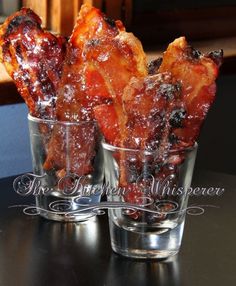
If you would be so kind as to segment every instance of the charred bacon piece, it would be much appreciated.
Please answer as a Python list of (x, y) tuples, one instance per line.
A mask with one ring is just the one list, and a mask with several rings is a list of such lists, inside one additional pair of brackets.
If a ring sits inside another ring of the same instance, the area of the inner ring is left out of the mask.
[(64, 58), (66, 50), (66, 40), (62, 37), (57, 37), (48, 32), (44, 31), (41, 27), (41, 19), (31, 10), (23, 7), (22, 9), (6, 19), (6, 21), (0, 27), (0, 61), (4, 64), (7, 71), (14, 81), (20, 94), (24, 99), (29, 109), (31, 115), (42, 118), (53, 118), (56, 98), (56, 91), (59, 85)]
[(158, 58), (153, 60), (148, 64), (148, 73), (149, 75), (153, 75), (159, 72), (158, 71), (158, 70), (162, 62), (162, 58)]
[(204, 55), (189, 46), (184, 37), (181, 37), (172, 42), (164, 54), (162, 62), (158, 72), (170, 72), (175, 79), (181, 82), (182, 90), (181, 99), (185, 107), (184, 111), (178, 107), (174, 110), (169, 122), (172, 127), (172, 132), (169, 137), (175, 139), (172, 145), (174, 149), (183, 148), (193, 146), (199, 134), (200, 129), (210, 107), (214, 100), (216, 91), (216, 85), (215, 81), (218, 75), (219, 67), (222, 61), (222, 51), (219, 51)]

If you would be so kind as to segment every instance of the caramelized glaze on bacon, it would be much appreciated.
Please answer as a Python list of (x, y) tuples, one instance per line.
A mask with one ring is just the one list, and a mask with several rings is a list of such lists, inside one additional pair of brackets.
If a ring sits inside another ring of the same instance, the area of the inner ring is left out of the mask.
[(111, 101), (111, 99), (115, 101), (120, 99), (124, 88), (127, 84), (132, 76), (146, 75), (146, 62), (144, 53), (140, 42), (130, 33), (125, 32), (123, 24), (119, 21), (114, 21), (108, 18), (97, 9), (88, 5), (83, 5), (80, 11), (78, 19), (69, 42), (68, 50), (63, 70), (62, 79), (59, 91), (57, 106), (57, 116), (59, 120), (79, 121), (82, 120), (93, 120), (92, 108), (97, 105)]
[[(213, 52), (206, 55), (203, 55), (188, 45), (184, 37), (181, 37), (170, 44), (162, 59), (152, 63), (149, 67), (149, 73), (153, 74), (146, 77), (133, 77), (124, 90), (122, 101), (123, 113), (126, 120), (125, 124), (127, 131), (118, 129), (115, 134), (107, 119), (102, 117), (102, 108), (106, 114), (106, 108), (102, 106), (95, 108), (95, 115), (108, 142), (114, 144), (125, 147), (152, 150), (156, 149), (165, 141), (169, 148), (180, 148), (193, 146), (199, 133), (200, 128), (215, 97), (216, 87), (215, 81), (217, 77), (220, 64), (222, 60), (222, 51)], [(169, 136), (167, 140), (163, 138), (164, 134)], [(123, 131), (126, 135), (121, 135)], [(178, 96), (174, 96), (177, 92)]]
[[(130, 33), (125, 32), (123, 24), (119, 21), (114, 21), (108, 18), (97, 9), (87, 5), (82, 5), (77, 22), (69, 41), (65, 63), (63, 69), (61, 82), (58, 93), (56, 112), (58, 120), (75, 122), (95, 120), (93, 110), (98, 105), (115, 103), (115, 111), (117, 114), (119, 129), (122, 124), (123, 117), (119, 113), (122, 109), (122, 105), (121, 98), (125, 87), (128, 83), (132, 76), (142, 76), (146, 75), (146, 59), (140, 42)], [(47, 159), (44, 165), (45, 169), (49, 169), (53, 167), (64, 168), (66, 157), (63, 151), (64, 141), (55, 128), (49, 147)], [(90, 138), (89, 142), (92, 144), (91, 138), (94, 136), (94, 131), (87, 128), (86, 134), (78, 136), (76, 128), (71, 136), (75, 139), (76, 143), (74, 149), (73, 155), (78, 158), (83, 148), (89, 145), (82, 145), (85, 136)], [(88, 162), (85, 164), (88, 166), (94, 155), (92, 151), (87, 157)], [(72, 163), (71, 170), (75, 169)], [(91, 167), (86, 169), (91, 171)], [(79, 169), (77, 173), (81, 174)]]
[(24, 99), (28, 107), (31, 114), (37, 117), (44, 118), (51, 118), (54, 116), (56, 96), (56, 91), (59, 85), (64, 58), (66, 50), (66, 40), (62, 37), (57, 37), (48, 32), (44, 31), (41, 27), (41, 19), (31, 10), (23, 7), (20, 11), (7, 18), (3, 25), (0, 28), (0, 58), (9, 74), (14, 80), (19, 92)]
[(189, 46), (185, 38), (183, 37), (177, 39), (169, 45), (167, 50), (164, 54), (162, 62), (158, 72), (170, 72), (174, 78), (180, 82), (182, 87), (182, 91), (181, 100), (185, 106), (185, 110), (180, 110), (178, 107), (173, 113), (171, 123), (173, 129), (170, 138), (172, 138), (173, 148), (180, 148), (193, 146), (199, 134), (200, 129), (210, 107), (214, 101), (216, 90), (216, 84), (215, 82), (218, 75), (219, 67), (222, 61), (223, 52), (221, 50), (204, 55), (198, 51)]
[(164, 139), (165, 135), (165, 129), (169, 127), (169, 120), (172, 109), (176, 105), (181, 106), (181, 102), (179, 102), (180, 92), (179, 83), (174, 84), (170, 73), (160, 73), (158, 74), (141, 78), (132, 78), (130, 82), (124, 90), (123, 98), (123, 106), (127, 116), (126, 128), (127, 130), (126, 138), (124, 142), (124, 145), (134, 149), (149, 150), (156, 150), (160, 145)]
[[(215, 81), (218, 74), (219, 66), (222, 60), (222, 52), (216, 52), (206, 55), (202, 55), (188, 45), (184, 37), (181, 37), (170, 44), (162, 59), (152, 63), (149, 67), (149, 76), (143, 77), (133, 77), (125, 88), (122, 98), (122, 108), (124, 124), (124, 129), (120, 128), (115, 133), (113, 128), (114, 122), (119, 127), (118, 120), (119, 116), (114, 116), (115, 108), (107, 107), (103, 105), (95, 108), (95, 116), (102, 131), (108, 143), (122, 147), (143, 150), (153, 151), (158, 150), (159, 160), (165, 161), (168, 155), (170, 150), (177, 150), (193, 146), (198, 136), (201, 126), (214, 99), (216, 90), (215, 87)], [(120, 153), (120, 181), (123, 186), (129, 183), (122, 164), (123, 160), (129, 165), (129, 160)], [(172, 170), (185, 159), (180, 153), (168, 158), (168, 165), (172, 166)], [(101, 114), (109, 114), (112, 119), (110, 122)]]
[[(78, 19), (68, 44), (64, 38), (55, 36), (41, 29), (41, 21), (37, 15), (29, 9), (24, 8), (8, 18), (0, 28), (0, 59), (4, 64), (8, 72), (15, 81), (18, 89), (27, 104), (32, 115), (42, 118), (55, 118), (59, 121), (76, 122), (86, 121), (91, 123), (91, 127), (69, 127), (70, 150), (68, 151), (65, 143), (69, 134), (65, 132), (63, 124), (54, 127), (50, 141), (48, 145), (47, 156), (44, 166), (47, 170), (54, 168), (60, 173), (71, 172), (81, 175), (91, 172), (91, 163), (94, 157), (95, 141), (97, 137), (97, 130), (92, 120), (96, 119), (108, 143), (122, 147), (147, 150), (152, 151), (157, 149), (164, 154), (168, 150), (192, 146), (196, 140), (201, 126), (214, 99), (216, 89), (215, 82), (222, 59), (222, 51), (214, 52), (204, 55), (189, 46), (183, 36), (170, 44), (162, 59), (155, 60), (147, 68), (145, 55), (141, 44), (132, 33), (127, 33), (121, 22), (112, 20), (95, 8), (86, 4), (81, 7)], [(170, 158), (171, 165), (179, 164), (181, 157)], [(122, 184), (127, 183), (125, 176), (121, 169)]]

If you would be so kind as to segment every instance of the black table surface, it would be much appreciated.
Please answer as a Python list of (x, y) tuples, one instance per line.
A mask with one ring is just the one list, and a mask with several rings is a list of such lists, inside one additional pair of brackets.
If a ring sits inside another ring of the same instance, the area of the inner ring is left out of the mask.
[(219, 206), (217, 208), (206, 206), (204, 214), (197, 216), (187, 215), (182, 247), (179, 254), (166, 260), (136, 260), (124, 258), (112, 252), (110, 244), (108, 224), (106, 215), (99, 216), (93, 221), (86, 223), (62, 223), (49, 221), (37, 216), (29, 216), (24, 214), (21, 207), (11, 207), (16, 205), (29, 204), (32, 198), (21, 197), (14, 192), (12, 185), (13, 177), (0, 179), (0, 190), (1, 194), (0, 207), (0, 286), (7, 286), (70, 285), (86, 285), (111, 286), (126, 285), (133, 286), (145, 285), (212, 286), (225, 285), (230, 286), (236, 285), (236, 230), (235, 226), (236, 209), (235, 204), (236, 194), (235, 190), (236, 182), (236, 176), (206, 171), (199, 171), (194, 173), (193, 185), (203, 187), (221, 187), (226, 191), (220, 196), (191, 198), (190, 204)]

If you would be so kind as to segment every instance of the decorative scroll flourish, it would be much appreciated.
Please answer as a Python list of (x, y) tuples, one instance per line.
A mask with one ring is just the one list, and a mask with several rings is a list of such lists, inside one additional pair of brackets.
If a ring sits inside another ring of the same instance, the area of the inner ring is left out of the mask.
[(141, 211), (155, 214), (156, 217), (161, 217), (169, 215), (185, 213), (191, 215), (200, 215), (204, 213), (206, 207), (217, 208), (217, 206), (211, 205), (191, 205), (185, 208), (180, 208), (177, 202), (169, 200), (161, 200), (154, 203), (153, 199), (146, 197), (139, 198), (146, 202), (140, 205), (123, 202), (106, 202), (92, 203), (91, 198), (87, 197), (77, 197), (72, 200), (64, 199), (56, 200), (52, 202), (48, 205), (48, 209), (44, 209), (39, 207), (35, 205), (14, 205), (9, 207), (23, 207), (23, 213), (27, 215), (33, 216), (41, 214), (43, 212), (50, 214), (63, 215), (68, 218), (72, 216), (74, 217), (87, 215), (91, 214), (91, 216), (96, 215), (103, 215), (106, 209), (121, 209), (123, 214), (129, 215), (133, 214), (137, 211)]

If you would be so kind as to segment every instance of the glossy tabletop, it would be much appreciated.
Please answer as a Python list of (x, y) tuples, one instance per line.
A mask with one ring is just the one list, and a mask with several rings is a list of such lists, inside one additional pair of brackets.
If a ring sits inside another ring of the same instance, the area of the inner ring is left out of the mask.
[(124, 258), (112, 252), (110, 245), (107, 215), (103, 215), (86, 223), (63, 223), (48, 221), (37, 216), (31, 216), (23, 214), (23, 208), (18, 205), (25, 205), (33, 203), (33, 197), (21, 197), (14, 192), (12, 185), (13, 177), (0, 180), (0, 286), (39, 286), (43, 285), (72, 286), (76, 285), (115, 286), (125, 285), (132, 286), (156, 285), (175, 286), (205, 286), (236, 285), (236, 176), (213, 172), (199, 171), (194, 173), (193, 185), (201, 187), (219, 187), (225, 190), (222, 196), (205, 196), (190, 198), (190, 204), (204, 205), (204, 214), (196, 216), (187, 215), (183, 243), (180, 254), (164, 261), (151, 260), (147, 261), (141, 260), (135, 260)]

